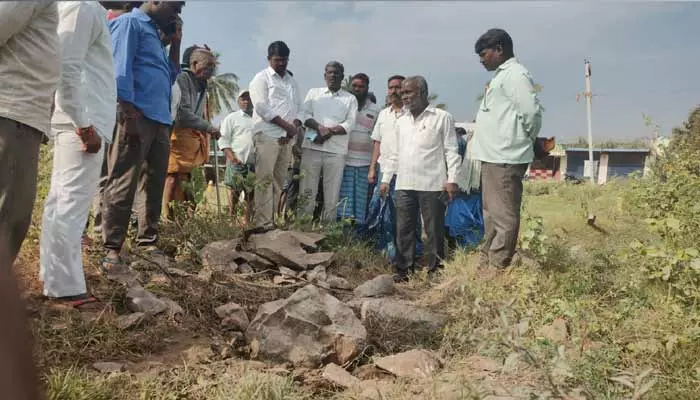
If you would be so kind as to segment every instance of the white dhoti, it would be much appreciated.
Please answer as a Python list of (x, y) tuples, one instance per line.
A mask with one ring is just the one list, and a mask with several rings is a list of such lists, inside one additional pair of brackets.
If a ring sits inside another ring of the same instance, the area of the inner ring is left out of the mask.
[(44, 204), (40, 245), (40, 277), (44, 284), (44, 295), (51, 297), (62, 297), (79, 295), (87, 292), (82, 259), (81, 237), (87, 220), (92, 201), (97, 189), (105, 147), (104, 140), (101, 151), (91, 154), (81, 151), (82, 144), (81, 140), (74, 131), (60, 131), (54, 138), (53, 168), (49, 192)]

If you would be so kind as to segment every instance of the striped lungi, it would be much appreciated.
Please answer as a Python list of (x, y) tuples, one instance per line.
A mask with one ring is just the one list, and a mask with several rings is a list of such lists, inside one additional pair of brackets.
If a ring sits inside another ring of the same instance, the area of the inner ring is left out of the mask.
[(369, 166), (359, 167), (346, 166), (344, 169), (339, 199), (338, 212), (338, 218), (353, 218), (356, 222), (363, 223), (366, 217), (368, 203), (369, 189), (369, 183), (368, 178)]

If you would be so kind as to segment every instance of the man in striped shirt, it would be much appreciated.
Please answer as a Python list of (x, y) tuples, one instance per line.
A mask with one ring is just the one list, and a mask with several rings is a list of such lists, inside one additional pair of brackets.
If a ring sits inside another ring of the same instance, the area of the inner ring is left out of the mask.
[(367, 208), (369, 185), (368, 175), (372, 158), (373, 142), (371, 134), (380, 111), (379, 107), (369, 99), (369, 77), (362, 72), (352, 76), (351, 83), (352, 92), (358, 101), (358, 109), (355, 124), (348, 137), (348, 150), (340, 194), (340, 203), (338, 207), (338, 218), (353, 218), (359, 223), (364, 222)]

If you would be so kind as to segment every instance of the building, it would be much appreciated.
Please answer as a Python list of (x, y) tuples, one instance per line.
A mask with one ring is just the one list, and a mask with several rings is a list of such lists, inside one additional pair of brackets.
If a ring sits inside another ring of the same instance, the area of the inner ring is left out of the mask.
[[(606, 149), (593, 149), (593, 159), (598, 162), (598, 169), (597, 180), (600, 185), (606, 183), (608, 178), (617, 177), (625, 177), (633, 173), (639, 173), (644, 174), (646, 165), (650, 157), (650, 149), (641, 149), (610, 148)], [(589, 159), (588, 148), (566, 148), (564, 173), (580, 179), (584, 177), (584, 163)]]

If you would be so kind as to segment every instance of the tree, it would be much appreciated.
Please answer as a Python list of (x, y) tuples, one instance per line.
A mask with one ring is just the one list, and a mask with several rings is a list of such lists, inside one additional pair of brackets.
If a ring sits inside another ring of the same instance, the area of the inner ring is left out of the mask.
[[(215, 75), (208, 81), (207, 88), (207, 96), (208, 116), (211, 118), (224, 112), (232, 112), (235, 108), (234, 104), (240, 89), (238, 81), (240, 80), (237, 75), (233, 73), (226, 73), (216, 74), (215, 70)], [(219, 60), (220, 53), (214, 52), (217, 61), (217, 70), (220, 63)]]

